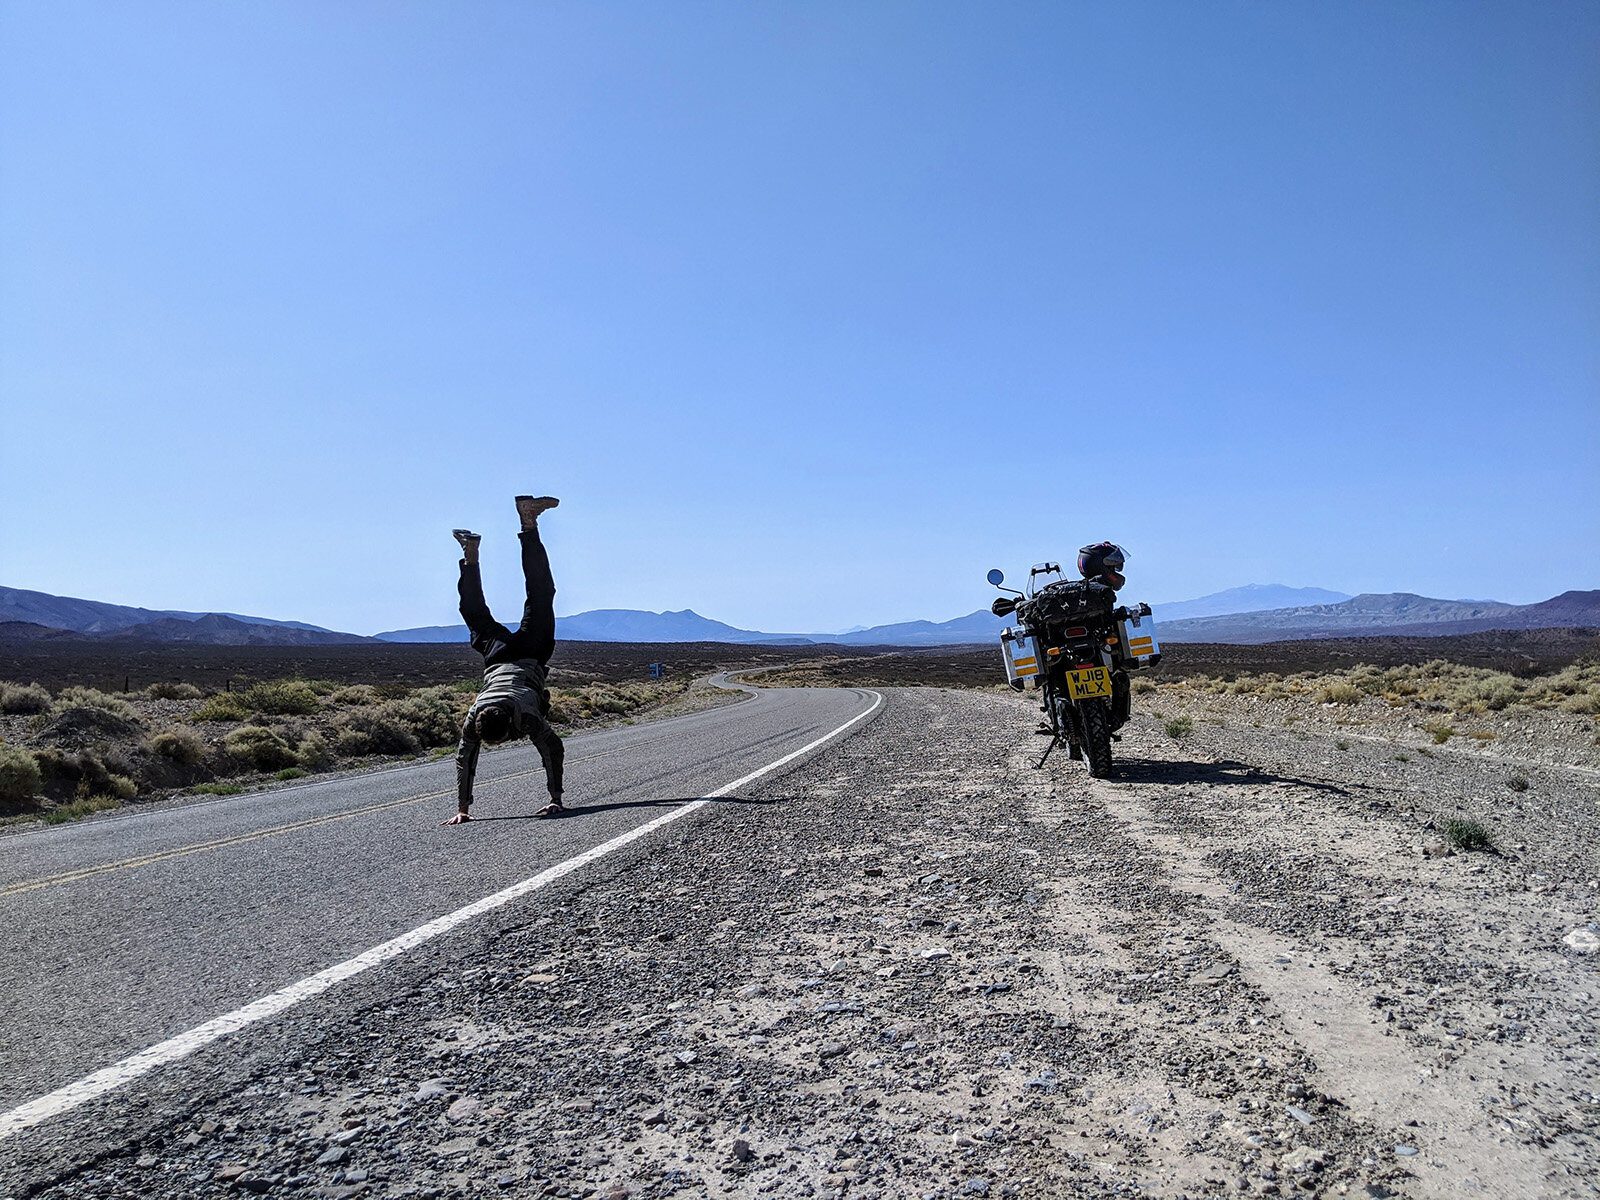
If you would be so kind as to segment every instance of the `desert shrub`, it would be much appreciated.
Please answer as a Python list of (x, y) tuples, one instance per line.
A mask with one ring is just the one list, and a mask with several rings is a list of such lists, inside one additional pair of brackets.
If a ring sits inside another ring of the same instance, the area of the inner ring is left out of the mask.
[(197, 721), (239, 721), (250, 715), (252, 710), (239, 693), (221, 692), (210, 697), (192, 713), (191, 719)]
[(1558, 707), (1564, 712), (1585, 715), (1600, 715), (1600, 690), (1573, 695), (1561, 701)]
[(1354, 705), (1359, 703), (1363, 694), (1362, 689), (1351, 683), (1334, 682), (1324, 686), (1317, 692), (1316, 699), (1318, 703), (1327, 704)]
[(460, 696), (439, 688), (428, 688), (402, 699), (388, 701), (379, 708), (378, 715), (392, 720), (404, 728), (425, 748), (450, 744), (457, 741), (466, 706)]
[(1458, 695), (1458, 702), (1478, 710), (1500, 711), (1511, 705), (1519, 698), (1520, 684), (1514, 677), (1503, 673), (1493, 673), (1469, 681)]
[(313, 732), (302, 738), (296, 747), (295, 753), (298, 764), (305, 769), (312, 771), (324, 770), (332, 764), (335, 757), (325, 738), (321, 734)]
[(37, 683), (23, 684), (15, 684), (0, 682), (0, 713), (15, 715), (44, 713), (51, 707), (51, 698), (49, 692)]
[(70, 822), (100, 812), (120, 807), (121, 802), (116, 796), (108, 794), (92, 794), (83, 796), (67, 804), (51, 808), (43, 814), (43, 820), (48, 824), (56, 824)]
[(1520, 774), (1517, 774), (1510, 777), (1507, 781), (1507, 786), (1511, 791), (1519, 793), (1527, 791), (1530, 786), (1530, 782), (1527, 777)]
[(326, 698), (329, 703), (345, 706), (371, 706), (381, 703), (382, 697), (376, 688), (367, 684), (357, 684), (338, 688), (329, 693)]
[(128, 720), (137, 720), (137, 712), (121, 697), (93, 688), (75, 686), (63, 689), (56, 697), (55, 708), (60, 713), (72, 708), (91, 708), (100, 710)]
[(551, 722), (560, 724), (606, 716), (632, 713), (678, 693), (678, 687), (667, 684), (614, 682), (589, 684), (578, 687), (551, 688)]
[(191, 766), (200, 762), (205, 754), (205, 744), (191, 729), (169, 728), (157, 732), (146, 743), (146, 749), (152, 753), (183, 766)]
[(274, 770), (292, 765), (296, 762), (295, 754), (287, 741), (275, 730), (260, 725), (245, 725), (228, 734), (221, 745), (228, 754), (261, 770)]
[(306, 715), (320, 711), (321, 705), (316, 693), (305, 680), (285, 679), (268, 681), (253, 685), (244, 694), (244, 701), (253, 711), (269, 715)]
[(1432, 722), (1423, 727), (1424, 731), (1430, 735), (1435, 744), (1443, 744), (1449, 741), (1455, 734), (1455, 727), (1443, 722)]
[(31, 752), (14, 747), (0, 745), (0, 802), (15, 804), (25, 802), (38, 793), (43, 785), (43, 776), (37, 759)]
[(195, 700), (202, 696), (201, 690), (193, 685), (182, 682), (156, 682), (146, 687), (143, 692), (146, 698), (164, 700)]
[(239, 794), (245, 790), (241, 785), (234, 783), (203, 783), (195, 786), (192, 791), (196, 793), (222, 796)]
[(122, 802), (134, 799), (138, 793), (138, 787), (135, 781), (127, 775), (116, 773), (110, 773), (106, 781), (111, 795)]
[(287, 767), (276, 772), (275, 779), (282, 781), (289, 781), (305, 777), (308, 774), (306, 770), (298, 766)]
[(1132, 680), (1130, 685), (1132, 694), (1145, 694), (1154, 692), (1158, 687), (1154, 680), (1143, 678), (1136, 678)]
[(416, 754), (420, 747), (414, 734), (392, 716), (379, 710), (356, 709), (342, 714), (334, 720), (335, 746), (340, 754), (355, 756), (374, 754)]
[(1175, 740), (1181, 740), (1189, 736), (1193, 730), (1193, 722), (1187, 715), (1181, 715), (1167, 720), (1163, 726), (1167, 735)]
[(1348, 683), (1365, 694), (1376, 694), (1384, 689), (1385, 673), (1381, 668), (1368, 664), (1360, 664), (1348, 672)]
[(1492, 841), (1488, 830), (1480, 823), (1474, 820), (1463, 818), (1452, 818), (1445, 822), (1442, 830), (1444, 839), (1448, 845), (1457, 850), (1486, 850), (1492, 848)]

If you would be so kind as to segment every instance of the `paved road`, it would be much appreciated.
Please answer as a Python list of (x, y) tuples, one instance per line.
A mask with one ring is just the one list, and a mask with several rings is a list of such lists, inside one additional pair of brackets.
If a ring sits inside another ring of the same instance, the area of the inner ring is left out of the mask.
[[(761, 690), (741, 703), (686, 716), (568, 738), (567, 796), (580, 810), (558, 822), (526, 819), (546, 798), (539, 758), (527, 745), (484, 755), (473, 824), (449, 829), (438, 823), (453, 811), (453, 763), (448, 759), (201, 803), (178, 804), (0, 839), (0, 970), (9, 1018), (0, 1024), (0, 1111), (5, 1111), (568, 859), (790, 754), (869, 709), (876, 697), (856, 690)], [(539, 892), (515, 904), (538, 905)]]

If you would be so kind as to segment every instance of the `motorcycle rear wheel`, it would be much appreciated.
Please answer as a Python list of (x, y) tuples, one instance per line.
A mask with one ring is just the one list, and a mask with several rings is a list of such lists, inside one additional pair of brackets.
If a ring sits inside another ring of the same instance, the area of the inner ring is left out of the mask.
[(1109, 715), (1106, 704), (1101, 701), (1089, 701), (1082, 704), (1080, 708), (1090, 775), (1095, 778), (1109, 778), (1112, 772), (1112, 754)]

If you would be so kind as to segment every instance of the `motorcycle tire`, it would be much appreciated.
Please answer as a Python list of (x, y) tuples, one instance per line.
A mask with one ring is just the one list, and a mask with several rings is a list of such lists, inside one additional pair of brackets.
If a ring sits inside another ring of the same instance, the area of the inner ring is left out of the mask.
[(1085, 744), (1091, 777), (1103, 779), (1110, 777), (1112, 770), (1111, 734), (1107, 707), (1103, 702), (1091, 701), (1080, 706), (1085, 736)]

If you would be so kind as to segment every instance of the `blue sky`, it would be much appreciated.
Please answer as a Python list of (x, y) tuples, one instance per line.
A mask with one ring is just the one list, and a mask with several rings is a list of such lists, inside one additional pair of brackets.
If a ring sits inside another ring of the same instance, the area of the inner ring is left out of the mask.
[(1130, 598), (1179, 599), (1250, 581), (1528, 601), (1600, 582), (1600, 9), (1591, 4), (1025, 4), (13, 3), (0, 14), (0, 583), (130, 604), (255, 612), (363, 631), (453, 620), (454, 525), (483, 528), (491, 601), (516, 604), (512, 493), (554, 491), (565, 503), (547, 522), (562, 610), (687, 607), (751, 628), (806, 630), (964, 613), (988, 601), (987, 567), (1013, 572), (1106, 536), (1132, 550)]

